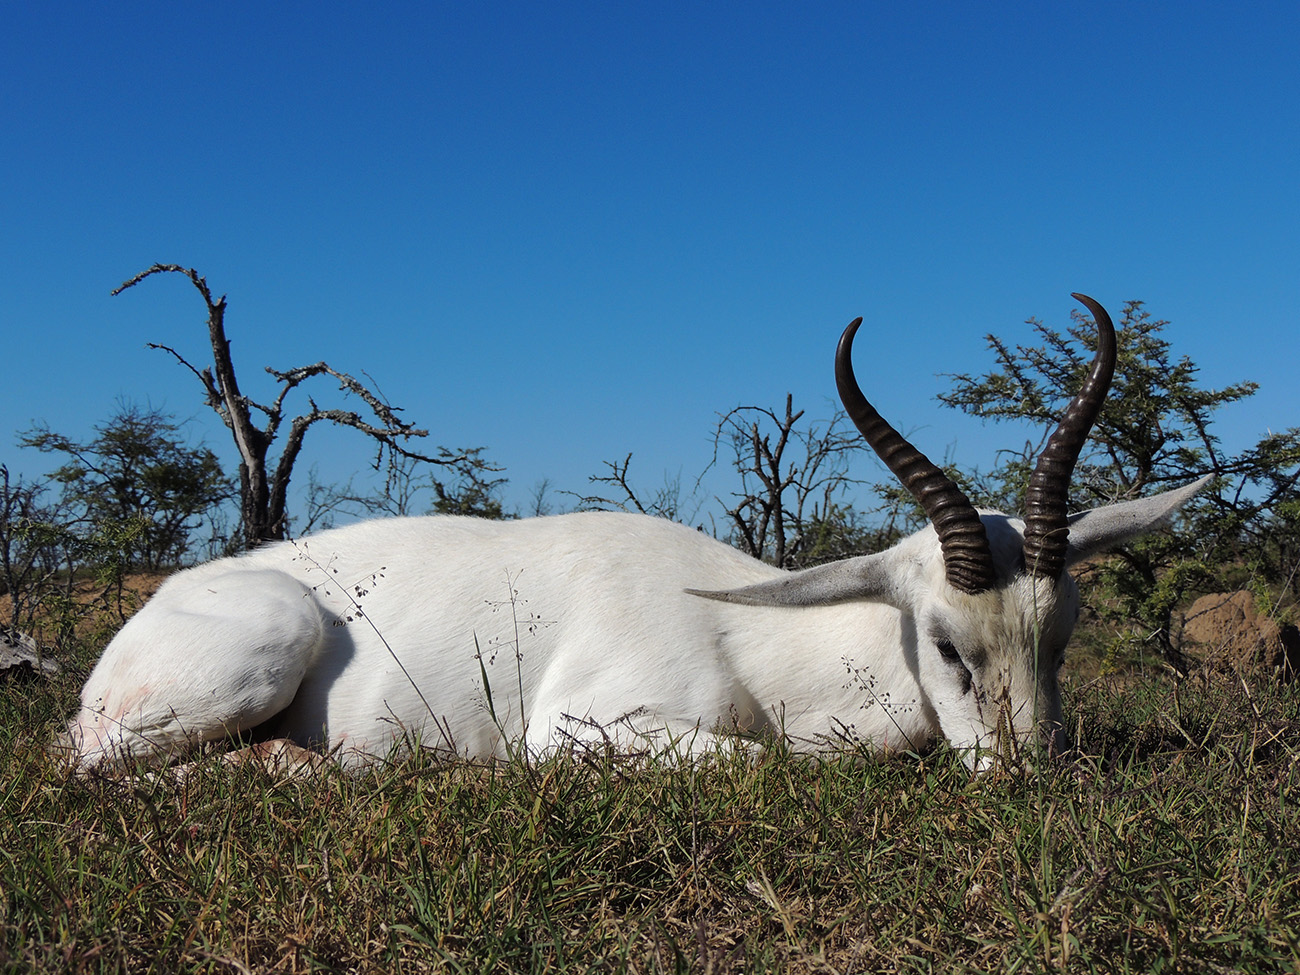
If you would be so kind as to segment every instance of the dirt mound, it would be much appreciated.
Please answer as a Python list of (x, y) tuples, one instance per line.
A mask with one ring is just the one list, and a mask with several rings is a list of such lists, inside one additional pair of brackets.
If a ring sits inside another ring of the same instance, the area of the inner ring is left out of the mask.
[(1300, 668), (1300, 632), (1294, 624), (1282, 624), (1258, 611), (1254, 594), (1246, 591), (1205, 595), (1197, 600), (1186, 613), (1183, 636), (1211, 662), (1228, 665), (1240, 671), (1269, 670), (1288, 680), (1294, 678)]

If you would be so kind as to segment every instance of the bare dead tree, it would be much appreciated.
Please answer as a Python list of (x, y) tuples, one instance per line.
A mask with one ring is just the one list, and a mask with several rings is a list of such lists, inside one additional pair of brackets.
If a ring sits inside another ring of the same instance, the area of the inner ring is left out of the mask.
[[(187, 277), (205, 300), (213, 366), (199, 369), (170, 346), (153, 343), (149, 347), (164, 350), (193, 373), (203, 386), (206, 401), (230, 430), (240, 457), (241, 531), (244, 547), (251, 549), (265, 541), (285, 538), (288, 530), (286, 503), (290, 480), (309, 428), (322, 421), (357, 430), (376, 442), (375, 470), (391, 466), (400, 457), (441, 466), (460, 466), (470, 456), (467, 452), (442, 449), (433, 456), (409, 450), (403, 445), (412, 438), (428, 436), (428, 432), (400, 419), (400, 409), (389, 405), (380, 394), (348, 374), (334, 369), (323, 361), (283, 371), (266, 368), (281, 386), (270, 404), (255, 402), (240, 391), (224, 325), (226, 297), (214, 298), (204, 279), (195, 270), (172, 264), (156, 264), (127, 281), (111, 293), (116, 295), (157, 273), (178, 273)], [(309, 411), (286, 420), (285, 400), (292, 391), (318, 375), (336, 379), (341, 390), (360, 399), (374, 416), (370, 420), (351, 410), (321, 408), (309, 397)], [(272, 468), (268, 461), (271, 447), (283, 433), (283, 446)]]
[[(633, 511), (675, 521), (689, 522), (693, 514), (683, 511), (685, 504), (694, 502), (693, 498), (683, 499), (679, 477), (666, 477), (664, 485), (655, 491), (643, 501), (639, 492), (629, 479), (629, 471), (632, 454), (630, 453), (621, 461), (603, 461), (610, 473), (589, 476), (589, 482), (615, 488), (618, 496), (610, 497), (603, 494), (578, 495), (574, 492), (562, 492), (576, 496), (579, 510), (612, 510)], [(692, 508), (698, 508), (698, 504), (692, 504)]]
[(752, 406), (738, 407), (721, 416), (715, 435), (715, 463), (720, 446), (729, 445), (734, 455), (733, 464), (741, 477), (742, 491), (733, 494), (734, 504), (724, 501), (735, 544), (744, 551), (781, 567), (796, 568), (853, 554), (860, 533), (853, 510), (839, 499), (849, 486), (864, 483), (848, 476), (850, 458), (864, 447), (856, 431), (846, 427), (847, 416), (839, 408), (824, 426), (814, 423), (801, 430), (796, 428), (805, 411), (794, 412), (789, 394), (783, 412)]
[[(725, 508), (725, 527), (721, 533), (709, 515), (706, 526), (696, 526), (715, 535), (727, 534), (731, 543), (747, 553), (786, 568), (799, 568), (860, 553), (864, 544), (878, 533), (861, 525), (859, 514), (841, 498), (851, 486), (866, 483), (849, 476), (850, 459), (859, 452), (866, 453), (865, 444), (838, 407), (829, 421), (798, 428), (805, 411), (793, 411), (792, 398), (788, 394), (783, 415), (771, 409), (750, 406), (738, 407), (721, 416), (714, 434), (714, 457), (696, 481), (695, 490), (684, 501), (680, 478), (666, 480), (664, 486), (650, 495), (642, 495), (629, 476), (632, 454), (619, 461), (604, 461), (608, 473), (589, 477), (591, 483), (605, 486), (605, 493), (576, 496), (580, 509), (635, 511), (693, 524), (701, 506), (698, 493), (705, 476), (718, 462), (719, 454), (730, 448), (733, 468), (741, 475), (741, 489), (731, 495), (732, 503), (717, 499)], [(694, 511), (688, 515), (682, 508), (689, 501)]]

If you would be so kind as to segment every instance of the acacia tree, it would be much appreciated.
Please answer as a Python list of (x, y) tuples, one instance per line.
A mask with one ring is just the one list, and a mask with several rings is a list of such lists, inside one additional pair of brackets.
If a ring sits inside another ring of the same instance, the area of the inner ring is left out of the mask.
[(0, 594), (8, 597), (8, 618), (5, 625), (14, 633), (30, 625), (44, 596), (54, 585), (61, 563), (48, 539), (47, 526), (60, 520), (62, 515), (42, 502), (43, 487), (12, 480), (7, 466), (0, 464)]
[[(278, 394), (268, 403), (253, 401), (240, 390), (223, 321), (227, 305), (225, 296), (214, 298), (204, 279), (194, 270), (171, 264), (156, 264), (127, 281), (111, 293), (115, 296), (157, 273), (178, 273), (189, 279), (205, 301), (213, 364), (199, 370), (171, 346), (151, 343), (149, 347), (164, 350), (193, 373), (202, 385), (207, 405), (217, 413), (230, 431), (240, 457), (241, 532), (243, 547), (251, 549), (266, 541), (286, 538), (289, 526), (287, 507), (288, 487), (308, 430), (321, 421), (358, 430), (376, 443), (375, 469), (391, 468), (399, 457), (458, 470), (475, 457), (475, 452), (440, 449), (431, 456), (410, 450), (404, 444), (412, 438), (428, 436), (428, 432), (400, 419), (400, 409), (387, 403), (380, 394), (348, 374), (334, 369), (323, 361), (283, 371), (266, 368), (279, 384)], [(307, 411), (288, 419), (285, 400), (297, 387), (320, 375), (334, 378), (345, 395), (357, 396), (373, 415), (369, 420), (353, 410), (320, 407), (309, 398)], [(283, 434), (283, 442), (278, 459), (270, 461), (271, 448)]]
[(401, 456), (390, 466), (383, 488), (366, 494), (357, 492), (350, 481), (342, 486), (321, 484), (316, 478), (314, 470), (309, 472), (306, 494), (304, 531), (333, 526), (335, 515), (359, 516), (407, 516), (425, 513), (462, 515), (494, 520), (502, 520), (514, 517), (506, 512), (500, 494), (508, 479), (493, 476), (501, 470), (481, 456), (483, 447), (464, 450), (464, 461), (451, 470), (451, 477), (445, 480), (432, 476), (422, 476), (421, 462)]
[(83, 443), (39, 425), (21, 435), (20, 444), (63, 457), (63, 463), (49, 477), (61, 487), (61, 506), (71, 514), (67, 526), (77, 537), (120, 537), (122, 550), (116, 557), (126, 565), (153, 570), (180, 564), (189, 552), (192, 532), (234, 493), (212, 451), (205, 446), (189, 447), (178, 437), (179, 429), (171, 417), (160, 411), (128, 403), (122, 405), (110, 421), (97, 427), (95, 437)]
[[(1254, 394), (1257, 384), (1243, 381), (1217, 390), (1200, 386), (1197, 367), (1187, 356), (1177, 356), (1163, 333), (1169, 322), (1152, 318), (1140, 301), (1127, 301), (1117, 334), (1118, 360), (1111, 391), (1091, 433), (1071, 483), (1071, 509), (1077, 510), (1154, 493), (1211, 472), (1220, 475), (1214, 486), (1187, 506), (1178, 529), (1137, 539), (1085, 573), (1103, 597), (1090, 601), (1113, 620), (1139, 625), (1175, 667), (1184, 665), (1172, 641), (1170, 622), (1175, 605), (1192, 590), (1240, 584), (1242, 573), (1264, 571), (1268, 583), (1279, 584), (1279, 556), (1294, 549), (1296, 465), (1300, 463), (1300, 429), (1270, 435), (1253, 448), (1235, 455), (1227, 452), (1212, 430), (1215, 411)], [(1030, 318), (1041, 345), (1011, 347), (993, 334), (986, 337), (997, 366), (986, 374), (954, 374), (952, 392), (938, 396), (947, 406), (994, 420), (1030, 421), (1045, 439), (1086, 372), (1096, 345), (1096, 330), (1088, 316), (1076, 309), (1064, 334)], [(993, 470), (968, 477), (964, 484), (976, 502), (1009, 511), (1022, 510), (1025, 487), (1042, 443), (1027, 442), (1023, 450), (1005, 452)], [(1277, 529), (1292, 525), (1290, 548)]]

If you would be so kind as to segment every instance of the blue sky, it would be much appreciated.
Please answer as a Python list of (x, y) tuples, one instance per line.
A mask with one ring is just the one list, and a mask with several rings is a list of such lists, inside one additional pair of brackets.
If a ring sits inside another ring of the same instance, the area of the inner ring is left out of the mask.
[[(412, 4), (126, 4), (6, 4), (1, 14), (0, 319), (6, 353), (0, 393), (0, 461), (32, 478), (50, 468), (49, 459), (15, 447), (16, 434), (36, 421), (84, 437), (125, 398), (172, 411), (229, 460), (234, 455), (192, 376), (146, 342), (170, 344), (199, 364), (207, 351), (202, 301), (181, 277), (155, 278), (116, 298), (109, 291), (155, 261), (193, 266), (230, 302), (227, 324), (245, 393), (269, 400), (273, 387), (261, 371), (319, 361), (371, 378), (441, 445), (483, 445), (511, 480), (509, 502), (522, 505), (538, 481), (580, 492), (605, 461), (633, 453), (633, 479), (649, 489), (678, 474), (690, 481), (709, 461), (716, 414), (742, 404), (779, 406), (788, 391), (812, 418), (831, 413), (833, 345), (847, 320), (865, 315), (857, 373), (879, 408), (932, 455), (981, 466), (1026, 436), (940, 408), (941, 374), (989, 367), (984, 333), (1029, 342), (1028, 316), (1063, 327), (1079, 290), (1117, 311), (1125, 299), (1141, 298), (1211, 386), (1255, 379), (1261, 392), (1219, 415), (1218, 431), (1232, 450), (1300, 421), (1296, 400), (1296, 273), (1300, 266), (1300, 7), (1292, 3)], [(344, 480), (371, 458), (357, 436), (309, 439), (301, 474), (314, 462), (324, 480)]]

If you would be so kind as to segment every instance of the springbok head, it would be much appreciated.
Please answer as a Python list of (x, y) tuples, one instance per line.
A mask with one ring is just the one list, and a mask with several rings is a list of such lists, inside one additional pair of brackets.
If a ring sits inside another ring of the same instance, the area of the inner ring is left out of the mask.
[(728, 591), (696, 593), (725, 601), (768, 606), (817, 606), (862, 600), (887, 603), (900, 610), (904, 655), (944, 736), (976, 767), (987, 764), (980, 754), (993, 747), (1014, 747), (1037, 736), (1055, 752), (1065, 746), (1058, 672), (1079, 611), (1078, 592), (1068, 567), (1150, 530), (1166, 520), (1209, 479), (1164, 494), (1069, 515), (1067, 500), (1072, 471), (1105, 399), (1116, 364), (1116, 335), (1109, 314), (1093, 298), (1074, 294), (1093, 314), (1098, 331), (1097, 352), (1084, 382), (1049, 439), (1027, 486), (1024, 521), (997, 512), (977, 510), (957, 486), (877, 412), (860, 390), (851, 365), (852, 342), (862, 320), (855, 319), (842, 334), (836, 353), (837, 386), (846, 410), (865, 440), (925, 510), (930, 525), (886, 551), (791, 573), (779, 579)]

